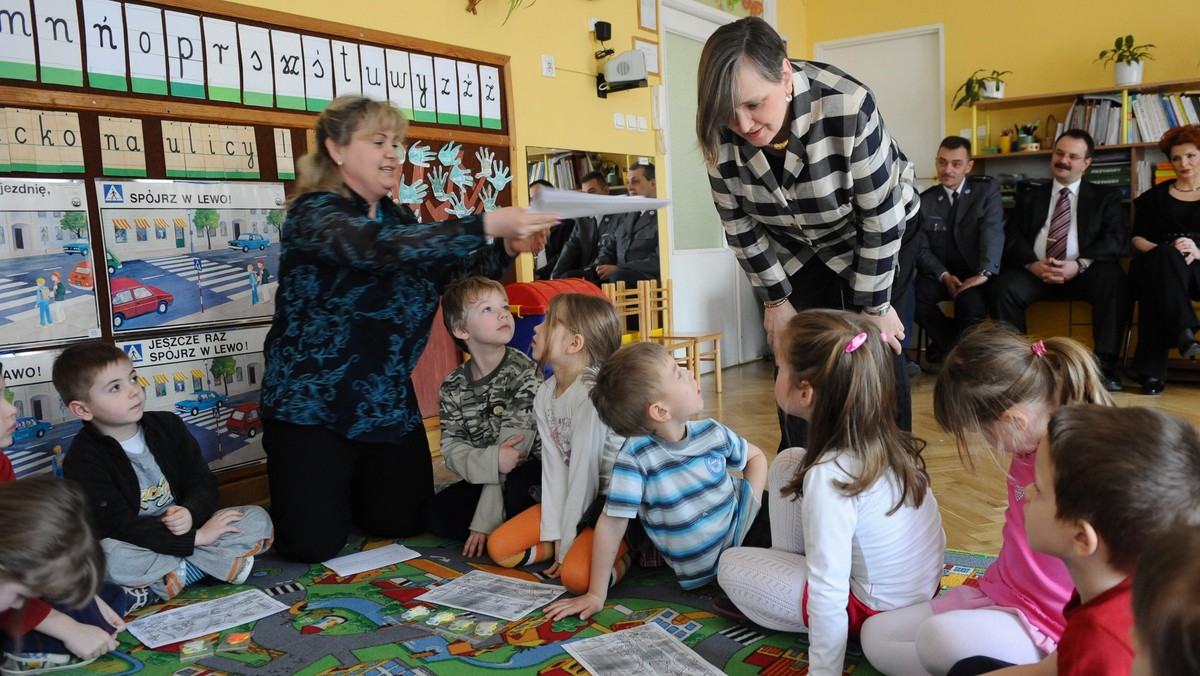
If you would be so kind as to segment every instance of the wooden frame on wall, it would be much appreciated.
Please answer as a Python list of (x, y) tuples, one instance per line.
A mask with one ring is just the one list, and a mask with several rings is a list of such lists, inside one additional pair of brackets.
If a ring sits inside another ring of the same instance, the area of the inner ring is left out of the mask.
[(658, 9), (657, 0), (638, 0), (638, 25), (639, 29), (655, 32), (658, 32)]
[(657, 41), (649, 38), (638, 36), (632, 37), (632, 48), (636, 50), (642, 51), (646, 56), (647, 73), (654, 75), (658, 75), (661, 71), (661, 54), (660, 47)]

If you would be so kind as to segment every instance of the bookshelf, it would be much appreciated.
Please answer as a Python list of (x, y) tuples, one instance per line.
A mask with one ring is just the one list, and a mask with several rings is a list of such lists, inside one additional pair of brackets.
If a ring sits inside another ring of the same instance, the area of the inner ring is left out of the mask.
[[(997, 128), (1012, 128), (1014, 121), (1048, 120), (1052, 117), (1057, 121), (1066, 124), (1073, 104), (1080, 99), (1097, 100), (1108, 97), (1120, 99), (1118, 140), (1131, 138), (1131, 126), (1137, 126), (1134, 102), (1141, 96), (1151, 101), (1160, 96), (1200, 90), (1200, 78), (1153, 83), (1147, 83), (1123, 89), (1114, 87), (1086, 89), (978, 101), (972, 109), (972, 145), (975, 149), (976, 171), (990, 175), (1009, 174), (1040, 178), (1049, 177), (1049, 161), (1056, 129), (1038, 128), (1042, 149), (1001, 154), (982, 153), (982, 148), (991, 145), (990, 140), (997, 137)], [(1094, 166), (1127, 166), (1132, 198), (1154, 184), (1154, 166), (1166, 159), (1158, 149), (1156, 139), (1132, 143), (1097, 144)], [(987, 135), (982, 144), (977, 136), (981, 113), (987, 129)], [(1189, 118), (1188, 123), (1200, 123)], [(1088, 180), (1098, 180), (1089, 175)]]
[(580, 179), (591, 170), (598, 170), (607, 176), (610, 189), (613, 194), (624, 194), (628, 167), (637, 162), (646, 160), (640, 156), (618, 153), (572, 150), (538, 147), (528, 147), (526, 151), (527, 159), (527, 175), (529, 183), (539, 179), (549, 180), (557, 189), (581, 190)]

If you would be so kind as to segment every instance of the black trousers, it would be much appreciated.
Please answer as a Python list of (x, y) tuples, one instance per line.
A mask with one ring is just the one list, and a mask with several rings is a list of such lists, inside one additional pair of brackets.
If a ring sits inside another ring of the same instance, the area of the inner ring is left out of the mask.
[(303, 562), (320, 562), (336, 556), (344, 547), (353, 522), (369, 535), (391, 538), (405, 537), (421, 533), (420, 509), (433, 495), (432, 461), (425, 431), (420, 425), (395, 443), (367, 443), (350, 440), (320, 426), (300, 425), (265, 419), (263, 439), (271, 498), (270, 510), (275, 528), (275, 547), (286, 557)]
[(1135, 290), (1138, 303), (1138, 344), (1133, 363), (1139, 375), (1165, 380), (1167, 375), (1167, 364), (1170, 350), (1177, 347), (1184, 331), (1196, 329), (1200, 322), (1190, 301), (1200, 298), (1200, 262), (1188, 265), (1183, 256), (1172, 246), (1165, 244), (1156, 247), (1132, 260), (1130, 268), (1131, 284)]
[[(466, 540), (470, 534), (470, 528), (484, 485), (461, 480), (446, 487), (427, 502), (422, 511), (422, 520), (425, 530), (437, 536), (458, 540)], [(511, 518), (539, 502), (541, 478), (540, 459), (535, 457), (517, 466), (506, 476), (502, 487), (504, 499), (504, 518)]]
[(1125, 273), (1116, 262), (1096, 262), (1091, 265), (1086, 272), (1063, 284), (1047, 284), (1024, 268), (1006, 270), (987, 286), (992, 286), (992, 318), (1009, 324), (1022, 333), (1027, 333), (1025, 311), (1028, 306), (1042, 300), (1083, 300), (1091, 305), (1093, 320), (1092, 325), (1095, 353), (1104, 368), (1113, 368), (1123, 340), (1123, 332), (1131, 309), (1130, 290)]
[[(915, 281), (916, 297), (915, 319), (929, 336), (931, 347), (945, 353), (954, 345), (961, 333), (983, 321), (987, 315), (987, 297), (985, 291), (987, 284), (967, 289), (952, 299), (944, 283), (927, 276), (918, 276)], [(947, 317), (937, 303), (948, 300), (954, 300), (954, 318)]]
[[(793, 290), (788, 300), (797, 311), (819, 308), (857, 310), (857, 306), (849, 302), (852, 297), (850, 284), (818, 259), (813, 259), (789, 279)], [(917, 237), (921, 224), (919, 214), (906, 224), (906, 229), (902, 242), (891, 292), (891, 303), (897, 316), (903, 317), (912, 298), (910, 292), (914, 280)], [(908, 374), (906, 357), (901, 354), (894, 357), (894, 370), (896, 382), (896, 421), (902, 430), (912, 431), (912, 409), (911, 386)], [(805, 446), (807, 442), (808, 424), (804, 419), (789, 415), (777, 408), (781, 431), (779, 450)]]

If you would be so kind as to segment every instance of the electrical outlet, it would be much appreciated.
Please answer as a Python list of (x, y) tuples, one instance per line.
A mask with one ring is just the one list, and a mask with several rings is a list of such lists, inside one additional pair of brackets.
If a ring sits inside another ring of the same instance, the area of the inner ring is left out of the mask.
[(593, 17), (588, 19), (588, 32), (595, 32), (595, 26), (599, 19)]
[(556, 77), (556, 70), (554, 57), (550, 55), (541, 55), (542, 76), (551, 78)]
[(623, 130), (625, 127), (625, 115), (617, 111), (614, 115), (614, 126), (616, 129)]

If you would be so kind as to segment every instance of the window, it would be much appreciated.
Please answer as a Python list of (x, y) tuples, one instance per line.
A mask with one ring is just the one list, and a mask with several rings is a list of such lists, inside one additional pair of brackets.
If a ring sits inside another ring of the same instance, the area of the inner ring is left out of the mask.
[(122, 290), (113, 295), (113, 305), (117, 305), (131, 302), (133, 299), (132, 292), (128, 290)]
[(127, 235), (126, 230), (122, 229), (118, 227), (114, 227), (114, 242), (119, 243), (127, 243)]
[(242, 383), (244, 378), (243, 374), (243, 370), (241, 366), (237, 366), (235, 369), (235, 374), (237, 382)]
[(148, 237), (147, 228), (139, 227), (136, 230), (136, 241), (143, 242), (147, 241)]
[(155, 393), (156, 397), (162, 397), (166, 395), (166, 385), (165, 381), (155, 381)]

